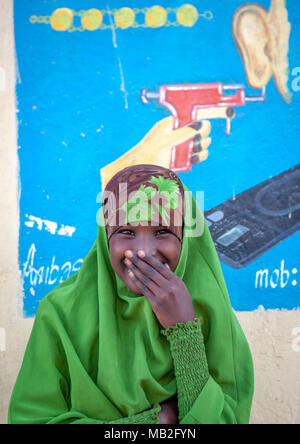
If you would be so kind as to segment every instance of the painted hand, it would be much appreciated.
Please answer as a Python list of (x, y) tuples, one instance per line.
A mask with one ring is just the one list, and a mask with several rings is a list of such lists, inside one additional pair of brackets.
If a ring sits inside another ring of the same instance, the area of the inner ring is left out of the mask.
[(119, 171), (128, 166), (139, 164), (149, 164), (158, 165), (167, 168), (170, 166), (172, 146), (180, 144), (190, 139), (194, 138), (195, 142), (195, 147), (193, 159), (193, 164), (206, 160), (208, 156), (208, 148), (211, 143), (211, 138), (208, 137), (212, 126), (208, 120), (198, 121), (191, 124), (175, 130), (173, 129), (174, 119), (170, 116), (158, 122), (138, 144), (115, 161), (101, 169), (102, 188), (103, 190), (110, 179)]

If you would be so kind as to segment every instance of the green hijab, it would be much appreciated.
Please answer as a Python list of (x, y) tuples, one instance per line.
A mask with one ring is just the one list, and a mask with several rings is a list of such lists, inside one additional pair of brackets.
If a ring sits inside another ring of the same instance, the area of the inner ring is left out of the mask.
[[(176, 393), (176, 382), (169, 343), (161, 333), (161, 327), (147, 299), (130, 291), (115, 273), (111, 266), (103, 213), (101, 209), (97, 238), (78, 272), (50, 292), (40, 303), (21, 369), (12, 395), (9, 412), (9, 423), (102, 423), (133, 415), (152, 408), (155, 404), (165, 401)], [(219, 260), (207, 225), (195, 199), (186, 199), (187, 209), (191, 205), (201, 219), (203, 234), (197, 237), (187, 237), (188, 225), (184, 225), (181, 255), (175, 272), (185, 283), (192, 297), (196, 316), (201, 318), (210, 377), (192, 409), (191, 415), (185, 422), (194, 423), (248, 423), (253, 392), (253, 369), (251, 356), (246, 339), (231, 307)], [(189, 191), (184, 184), (184, 190)]]

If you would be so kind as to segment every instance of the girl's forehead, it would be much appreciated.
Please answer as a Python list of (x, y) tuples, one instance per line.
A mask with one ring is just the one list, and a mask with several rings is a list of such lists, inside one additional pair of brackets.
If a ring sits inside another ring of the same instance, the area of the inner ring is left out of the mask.
[(182, 183), (176, 174), (170, 170), (152, 165), (137, 165), (139, 166), (129, 167), (116, 174), (107, 185), (105, 191), (107, 199), (103, 201), (103, 209), (108, 239), (112, 236), (114, 232), (124, 228), (135, 230), (154, 230), (161, 227), (167, 228), (176, 235), (181, 243), (183, 236), (184, 210), (184, 192)]

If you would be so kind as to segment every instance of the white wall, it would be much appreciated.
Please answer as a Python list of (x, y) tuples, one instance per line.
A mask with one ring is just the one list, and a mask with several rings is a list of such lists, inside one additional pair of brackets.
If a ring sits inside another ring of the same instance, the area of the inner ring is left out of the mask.
[(12, 0), (0, 0), (0, 423), (6, 423), (8, 401), (23, 355), (25, 346), (32, 324), (32, 320), (24, 320), (19, 315), (20, 288), (18, 266), (18, 234), (19, 226), (18, 193), (18, 170), (16, 112), (15, 97), (15, 57), (14, 53)]
[[(1, 211), (0, 216), (0, 423), (6, 423), (8, 405), (11, 393), (23, 356), (24, 351), (32, 326), (32, 319), (24, 319), (20, 316), (21, 286), (19, 281), (18, 252), (19, 213), (18, 204), (18, 161), (15, 86), (16, 71), (13, 26), (13, 0), (0, 0), (0, 207)], [(255, 367), (256, 386), (251, 423), (280, 423), (291, 424), (300, 423), (300, 310), (294, 311), (258, 310), (260, 311), (237, 313), (239, 319), (248, 339), (253, 355)]]

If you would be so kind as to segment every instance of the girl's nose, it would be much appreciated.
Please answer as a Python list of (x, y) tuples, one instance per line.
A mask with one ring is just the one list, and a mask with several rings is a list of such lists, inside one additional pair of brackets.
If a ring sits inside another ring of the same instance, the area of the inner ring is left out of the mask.
[(157, 256), (157, 252), (156, 248), (153, 247), (153, 244), (148, 245), (142, 244), (144, 245), (137, 245), (136, 252), (139, 252), (139, 254), (142, 258), (143, 255), (150, 255)]
[(136, 251), (142, 251), (146, 254), (149, 255), (156, 254), (156, 249), (154, 245), (153, 244), (153, 238), (149, 236), (140, 236), (140, 237), (136, 239), (135, 247)]
[(157, 250), (152, 248), (148, 252), (147, 249), (141, 248), (137, 250), (137, 252), (138, 256), (142, 258), (146, 256), (145, 255), (153, 256), (157, 256)]

